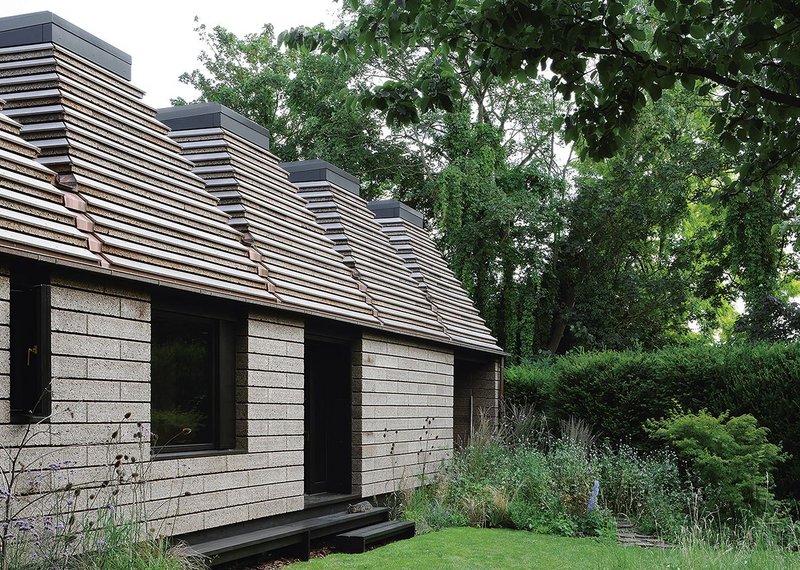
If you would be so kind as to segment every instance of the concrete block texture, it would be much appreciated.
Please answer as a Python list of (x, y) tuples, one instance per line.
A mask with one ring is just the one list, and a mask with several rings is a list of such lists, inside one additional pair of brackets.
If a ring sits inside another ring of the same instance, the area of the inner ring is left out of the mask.
[(452, 400), (454, 355), (451, 350), (434, 345), (393, 336), (365, 333), (354, 350), (353, 361), (353, 427), (353, 479), (355, 489), (365, 497), (391, 492), (420, 484), (421, 477), (434, 477), (444, 460), (451, 456), (453, 445), (453, 413)]
[[(162, 531), (182, 533), (303, 508), (303, 320), (275, 316), (260, 310), (242, 318), (236, 349), (237, 450), (218, 456), (174, 456), (146, 461), (150, 456), (149, 435), (151, 404), (150, 368), (151, 305), (148, 293), (134, 288), (56, 276), (52, 278), (51, 296), (52, 400), (55, 413), (50, 423), (42, 427), (26, 457), (33, 463), (48, 457), (65, 457), (76, 462), (74, 477), (90, 490), (109, 478), (109, 465), (119, 455), (135, 462), (147, 484), (147, 511)], [(0, 267), (0, 442), (11, 447), (25, 434), (21, 426), (9, 424), (9, 273)]]

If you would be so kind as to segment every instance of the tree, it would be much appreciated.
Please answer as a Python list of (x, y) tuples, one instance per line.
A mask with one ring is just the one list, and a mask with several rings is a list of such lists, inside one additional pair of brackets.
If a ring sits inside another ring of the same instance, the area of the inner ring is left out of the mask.
[(557, 222), (553, 199), (561, 192), (561, 182), (533, 164), (517, 165), (509, 163), (502, 130), (485, 123), (473, 123), (465, 113), (452, 113), (445, 119), (445, 132), (433, 138), (447, 165), (429, 180), (430, 194), (438, 196), (436, 216), (440, 246), (454, 271), (470, 294), (504, 348), (516, 355), (520, 352), (525, 334), (526, 293), (541, 274), (547, 253), (547, 243), (553, 224)]
[(698, 216), (725, 184), (725, 176), (732, 166), (712, 138), (705, 101), (692, 93), (680, 89), (666, 93), (658, 103), (647, 105), (630, 131), (628, 139), (613, 158), (602, 161), (583, 161), (577, 168), (574, 196), (565, 207), (564, 230), (555, 240), (542, 281), (544, 289), (536, 320), (540, 322), (538, 348), (560, 353), (576, 347), (622, 349), (635, 347), (653, 349), (690, 338), (689, 321), (703, 322), (708, 330), (718, 330), (717, 311), (703, 312), (704, 307), (729, 307), (737, 292), (726, 288), (701, 288), (697, 285), (710, 273), (717, 285), (724, 260), (721, 251), (710, 251), (708, 245), (718, 242), (717, 216)]
[(415, 121), (421, 109), (451, 108), (459, 96), (453, 59), (466, 61), (472, 73), (504, 79), (534, 77), (544, 72), (565, 99), (573, 99), (576, 106), (566, 119), (566, 139), (586, 141), (582, 152), (594, 158), (612, 157), (649, 98), (654, 101), (678, 82), (703, 94), (713, 94), (721, 102), (711, 121), (722, 145), (739, 158), (738, 181), (746, 187), (796, 165), (800, 154), (800, 140), (796, 137), (800, 120), (800, 9), (794, 0), (590, 0), (530, 2), (526, 0), (377, 0), (349, 3), (358, 10), (349, 27), (332, 32), (299, 28), (284, 34), (283, 39), (291, 45), (347, 54), (355, 53), (355, 46), (382, 54), (385, 42), (429, 51), (438, 65), (420, 67), (410, 80), (388, 82), (374, 89), (364, 102), (386, 110), (389, 123)]
[[(347, 103), (349, 95), (364, 86), (364, 64), (351, 59), (345, 62), (329, 55), (278, 49), (272, 25), (265, 25), (261, 32), (240, 38), (220, 26), (209, 31), (203, 24), (195, 29), (207, 47), (198, 57), (203, 67), (181, 75), (181, 81), (201, 91), (198, 101), (211, 101), (221, 103), (269, 129), (272, 152), (284, 161), (320, 158), (335, 164), (362, 179), (362, 196), (371, 199), (410, 187), (417, 188), (422, 182), (422, 167), (416, 155), (405, 145), (384, 136), (380, 117), (375, 113)], [(186, 104), (182, 99), (175, 99), (172, 104)]]

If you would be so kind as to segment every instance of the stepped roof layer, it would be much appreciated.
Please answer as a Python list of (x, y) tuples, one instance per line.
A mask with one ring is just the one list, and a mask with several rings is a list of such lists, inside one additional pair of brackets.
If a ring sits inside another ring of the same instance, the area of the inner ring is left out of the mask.
[(422, 214), (395, 200), (369, 202), (369, 209), (376, 215), (376, 220), (389, 239), (397, 254), (424, 292), (440, 319), (447, 333), (452, 340), (484, 350), (501, 351), (494, 338), (460, 282), (447, 265), (430, 236), (422, 227)]
[(240, 115), (218, 104), (198, 104), (161, 110), (158, 118), (175, 129), (170, 136), (181, 145), (184, 155), (195, 164), (194, 172), (204, 179), (210, 192), (219, 200), (220, 208), (231, 217), (231, 224), (248, 237), (249, 242), (262, 256), (261, 263), (267, 267), (269, 279), (275, 286), (274, 293), (285, 306), (337, 318), (373, 325), (380, 325), (364, 293), (330, 240), (298, 194), (298, 189), (288, 181), (288, 173), (279, 167), (277, 158), (268, 151), (268, 143), (264, 129)]
[(68, 207), (85, 217), (83, 229), (94, 236), (99, 245), (93, 249), (102, 265), (113, 272), (189, 289), (277, 303), (264, 268), (257, 261), (257, 254), (241, 238), (199, 177), (192, 173), (192, 164), (182, 156), (180, 146), (167, 136), (168, 128), (155, 119), (155, 110), (141, 102), (142, 92), (108, 66), (103, 58), (93, 61), (61, 46), (85, 32), (75, 27), (66, 30), (57, 24), (59, 19), (51, 14), (38, 25), (51, 32), (34, 34), (31, 42), (43, 37), (52, 41), (28, 43), (18, 37), (29, 33), (29, 27), (17, 31), (18, 19), (0, 18), (0, 96), (6, 100), (5, 115), (22, 124), (21, 137), (42, 149), (38, 161), (70, 181)]
[[(101, 259), (92, 252), (99, 245), (90, 235), (77, 228), (87, 223), (83, 217), (65, 207), (66, 194), (54, 185), (55, 173), (36, 161), (40, 149), (23, 140), (20, 135), (21, 125), (0, 112), (0, 250), (35, 258), (48, 259), (60, 258), (69, 262), (99, 266)], [(0, 101), (0, 110), (5, 102)]]
[[(350, 189), (345, 189), (331, 182), (329, 176), (322, 176), (320, 181), (304, 180), (296, 183), (300, 189), (300, 195), (308, 202), (307, 207), (316, 217), (318, 223), (323, 227), (348, 266), (352, 268), (358, 280), (365, 286), (367, 295), (379, 318), (385, 326), (409, 334), (428, 337), (447, 342), (451, 340), (447, 335), (433, 308), (396, 254), (391, 244), (367, 207), (367, 203)], [(297, 173), (303, 172), (302, 163), (287, 163), (285, 168), (291, 172), (291, 180), (298, 178)], [(321, 161), (312, 161), (311, 167), (319, 171)]]
[[(0, 19), (0, 98), (5, 100), (0, 119), (0, 252), (82, 267), (158, 285), (221, 296), (479, 350), (500, 352), (468, 302), (437, 274), (446, 267), (436, 251), (414, 234), (410, 239), (419, 267), (409, 261), (394, 233), (377, 222), (358, 192), (357, 178), (321, 160), (280, 165), (268, 149), (268, 131), (218, 104), (158, 112), (142, 102), (142, 92), (129, 82), (131, 57), (48, 12)], [(454, 312), (465, 311), (458, 322)]]

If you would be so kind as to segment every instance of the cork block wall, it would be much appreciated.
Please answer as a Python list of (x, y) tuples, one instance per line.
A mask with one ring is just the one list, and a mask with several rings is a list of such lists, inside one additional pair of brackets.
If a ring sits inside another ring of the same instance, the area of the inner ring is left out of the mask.
[[(262, 310), (251, 310), (241, 321), (236, 341), (236, 448), (212, 453), (153, 456), (149, 441), (151, 393), (150, 378), (150, 332), (151, 304), (149, 294), (135, 288), (98, 284), (55, 276), (51, 280), (52, 416), (22, 455), (26, 460), (68, 465), (72, 483), (91, 488), (108, 479), (116, 456), (134, 457), (145, 483), (145, 504), (154, 527), (164, 534), (178, 534), (303, 509), (303, 320), (276, 316)], [(9, 272), (0, 266), (0, 428), (5, 446), (21, 440), (26, 426), (9, 423)], [(79, 498), (88, 509), (88, 491)]]
[(456, 359), (454, 370), (454, 442), (457, 447), (462, 447), (468, 444), (472, 432), (483, 420), (495, 424), (499, 414), (498, 404), (502, 379), (502, 359), (496, 358), (488, 361), (461, 359)]
[(391, 336), (365, 333), (353, 351), (353, 487), (366, 498), (420, 485), (425, 478), (432, 477), (451, 454), (453, 445), (453, 351), (433, 344), (420, 343)]

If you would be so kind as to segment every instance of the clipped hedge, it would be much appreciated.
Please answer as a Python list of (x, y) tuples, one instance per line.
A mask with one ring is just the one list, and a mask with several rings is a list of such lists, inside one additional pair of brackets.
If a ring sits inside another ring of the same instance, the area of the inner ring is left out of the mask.
[(506, 369), (505, 395), (512, 401), (533, 403), (553, 420), (566, 419), (572, 416), (581, 418), (593, 425), (596, 431), (615, 442), (628, 442), (640, 449), (649, 450), (653, 445), (642, 426), (647, 419), (666, 417), (674, 408), (695, 412), (704, 408), (714, 415), (729, 411), (732, 415), (751, 414), (770, 431), (769, 441), (780, 444), (792, 457), (780, 470), (777, 478), (779, 494), (800, 496), (800, 344), (773, 344), (676, 347), (653, 352), (595, 352), (569, 355)]

